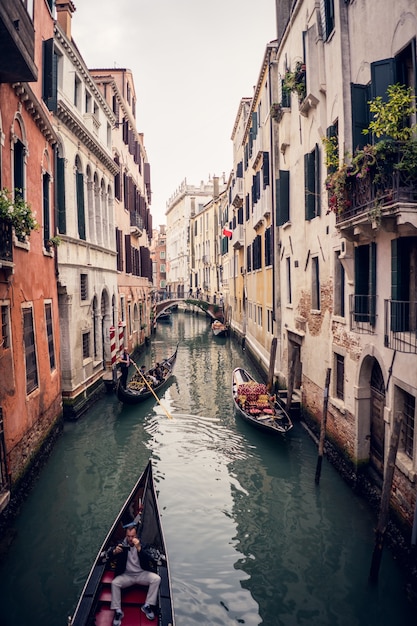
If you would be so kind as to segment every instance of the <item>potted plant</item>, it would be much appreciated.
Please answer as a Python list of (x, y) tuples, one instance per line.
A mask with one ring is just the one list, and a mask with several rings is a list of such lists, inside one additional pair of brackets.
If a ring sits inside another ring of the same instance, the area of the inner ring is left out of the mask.
[(301, 61), (297, 61), (295, 67), (293, 71), (289, 70), (285, 73), (283, 81), (283, 88), (288, 91), (296, 93), (300, 101), (303, 100), (306, 94), (306, 68), (305, 64)]
[(14, 228), (17, 238), (23, 242), (29, 236), (33, 230), (37, 230), (39, 226), (32, 212), (29, 204), (25, 202), (21, 195), (22, 191), (17, 188), (13, 199), (11, 192), (4, 187), (0, 192), (0, 220), (7, 222)]
[(279, 103), (272, 103), (270, 112), (271, 118), (278, 122), (281, 120), (283, 113), (283, 108), (281, 104)]

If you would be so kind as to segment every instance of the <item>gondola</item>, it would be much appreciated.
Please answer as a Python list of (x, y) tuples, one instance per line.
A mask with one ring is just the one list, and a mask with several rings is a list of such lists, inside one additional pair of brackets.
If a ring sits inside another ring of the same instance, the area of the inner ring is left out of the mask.
[(268, 432), (284, 434), (288, 432), (293, 426), (292, 422), (282, 403), (268, 393), (266, 385), (259, 383), (245, 370), (241, 368), (237, 368), (233, 370), (232, 381), (232, 392), (235, 409), (240, 416), (247, 422), (260, 430)]
[(68, 618), (68, 626), (112, 626), (114, 611), (110, 609), (111, 591), (111, 581), (114, 576), (114, 563), (111, 550), (125, 537), (126, 527), (137, 523), (137, 532), (142, 544), (152, 555), (155, 560), (157, 572), (161, 578), (158, 599), (158, 605), (155, 610), (155, 618), (149, 621), (142, 612), (141, 607), (145, 601), (147, 587), (135, 586), (125, 589), (122, 596), (123, 626), (139, 626), (145, 624), (154, 624), (154, 626), (174, 626), (174, 615), (168, 562), (152, 471), (151, 459), (131, 492), (113, 524), (96, 557), (72, 617)]
[(213, 335), (216, 337), (224, 337), (228, 335), (229, 328), (228, 324), (220, 322), (219, 320), (215, 320), (212, 324), (211, 328), (212, 328)]
[[(138, 371), (127, 384), (125, 389), (118, 381), (116, 392), (119, 400), (125, 404), (134, 405), (154, 396), (154, 394), (158, 395), (158, 392), (165, 387), (173, 375), (173, 371), (177, 355), (178, 345), (177, 346), (175, 352), (166, 360), (159, 362), (163, 373), (163, 379), (155, 385), (151, 385), (151, 388), (144, 382), (142, 377)], [(146, 378), (151, 370), (145, 373)]]

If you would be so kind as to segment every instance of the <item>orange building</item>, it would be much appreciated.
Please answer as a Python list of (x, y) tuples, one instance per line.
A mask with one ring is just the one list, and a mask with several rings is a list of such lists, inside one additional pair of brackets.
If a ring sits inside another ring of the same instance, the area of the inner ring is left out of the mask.
[(52, 13), (52, 1), (38, 0), (28, 4), (11, 0), (2, 0), (0, 7), (0, 30), (2, 42), (0, 60), (0, 304), (1, 319), (0, 340), (0, 511), (8, 504), (11, 488), (19, 482), (46, 441), (58, 430), (59, 418), (62, 412), (59, 333), (55, 246), (58, 242), (54, 237), (54, 169), (56, 140), (47, 103), (51, 91), (49, 83), (53, 80), (52, 59), (54, 24)]

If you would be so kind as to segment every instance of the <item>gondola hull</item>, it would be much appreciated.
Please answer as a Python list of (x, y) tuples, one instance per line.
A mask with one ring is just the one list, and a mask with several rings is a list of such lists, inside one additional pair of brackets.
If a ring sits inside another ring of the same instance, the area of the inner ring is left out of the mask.
[(137, 586), (127, 589), (122, 597), (122, 609), (124, 613), (123, 626), (132, 626), (147, 623), (156, 626), (174, 626), (174, 617), (168, 560), (152, 472), (151, 460), (146, 468), (127, 499), (99, 551), (93, 565), (73, 615), (68, 622), (69, 626), (111, 625), (114, 612), (110, 609), (111, 589), (111, 581), (114, 576), (114, 564), (111, 557), (112, 549), (125, 535), (125, 525), (134, 521), (138, 522), (138, 534), (143, 545), (152, 546), (158, 558), (157, 572), (161, 577), (157, 612), (154, 620), (148, 621), (140, 610), (145, 601), (147, 587)]
[(242, 368), (237, 368), (233, 370), (232, 381), (232, 393), (235, 409), (238, 415), (245, 421), (259, 430), (270, 433), (284, 435), (293, 427), (290, 417), (280, 402), (272, 398), (267, 392), (266, 386), (256, 381), (247, 371)]
[(212, 332), (215, 337), (224, 337), (228, 336), (229, 328), (228, 324), (225, 324), (218, 321), (216, 321), (212, 323)]
[[(136, 405), (150, 398), (156, 399), (154, 395), (158, 396), (159, 392), (168, 385), (173, 376), (173, 371), (176, 360), (178, 347), (178, 345), (174, 353), (174, 354), (163, 362), (165, 369), (165, 375), (163, 380), (158, 384), (149, 388), (145, 383), (138, 389), (134, 388), (133, 378), (127, 385), (125, 389), (119, 381), (116, 388), (116, 392), (119, 400), (125, 404), (130, 405)], [(141, 379), (140, 375), (136, 374), (134, 378), (140, 381)]]

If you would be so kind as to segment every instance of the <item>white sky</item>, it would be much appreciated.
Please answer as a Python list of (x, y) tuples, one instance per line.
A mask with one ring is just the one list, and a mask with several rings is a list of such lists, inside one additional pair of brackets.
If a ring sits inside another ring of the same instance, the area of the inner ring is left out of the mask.
[(74, 0), (76, 10), (72, 19), (72, 36), (89, 68), (128, 68), (133, 72), (137, 101), (136, 119), (138, 132), (144, 132), (144, 141), (151, 167), (153, 227), (165, 223), (166, 203), (186, 177), (188, 184), (197, 185), (214, 175), (227, 177), (233, 167), (231, 134), (241, 97), (251, 97), (258, 78), (267, 43), (276, 38), (275, 0)]

